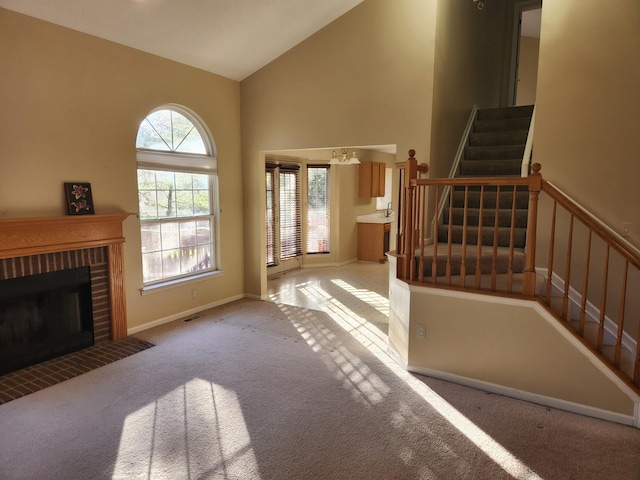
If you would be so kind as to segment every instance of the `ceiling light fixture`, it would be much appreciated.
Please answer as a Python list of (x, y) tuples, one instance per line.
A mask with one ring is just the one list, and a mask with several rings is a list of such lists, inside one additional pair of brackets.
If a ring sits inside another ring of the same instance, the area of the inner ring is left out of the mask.
[(354, 164), (358, 164), (362, 163), (358, 159), (355, 151), (352, 152), (351, 157), (348, 156), (348, 149), (344, 148), (342, 151), (342, 156), (338, 157), (335, 150), (332, 153), (332, 157), (328, 164), (347, 165)]
[(477, 4), (477, 8), (480, 10), (482, 10), (484, 7), (484, 2), (481, 0), (473, 0), (474, 3)]

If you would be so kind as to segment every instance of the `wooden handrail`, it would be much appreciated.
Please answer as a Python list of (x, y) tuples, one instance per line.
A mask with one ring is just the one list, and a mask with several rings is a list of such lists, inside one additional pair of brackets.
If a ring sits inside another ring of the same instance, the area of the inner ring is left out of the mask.
[(470, 178), (439, 178), (417, 179), (412, 181), (410, 185), (417, 186), (433, 186), (435, 185), (454, 186), (528, 186), (530, 182), (529, 178), (517, 177), (472, 177)]
[(601, 222), (591, 213), (582, 207), (576, 202), (548, 181), (542, 179), (542, 191), (565, 208), (569, 213), (577, 218), (625, 258), (635, 267), (640, 269), (640, 253), (622, 239), (608, 227)]
[[(630, 339), (628, 343), (635, 342), (635, 358), (630, 359), (633, 365), (632, 372), (625, 372), (635, 386), (640, 387), (640, 326), (634, 338), (625, 329), (628, 307), (627, 294), (630, 267), (640, 271), (640, 252), (623, 240), (620, 236), (550, 182), (542, 180), (542, 190), (553, 202), (551, 247), (549, 255), (548, 277), (553, 273), (553, 240), (555, 233), (556, 208), (560, 205), (570, 216), (568, 230), (567, 257), (563, 281), (564, 285), (562, 308), (562, 318), (567, 321), (571, 320), (569, 310), (572, 269), (571, 264), (572, 249), (575, 221), (579, 222), (587, 228), (586, 239), (586, 257), (582, 263), (584, 267), (577, 332), (581, 336), (585, 335), (586, 311), (590, 271), (592, 238), (595, 233), (605, 245), (603, 272), (601, 280), (598, 328), (594, 348), (604, 356), (604, 333), (609, 323), (609, 332), (615, 339), (613, 358), (607, 358), (617, 370), (621, 368), (623, 346), (625, 336)], [(618, 289), (619, 297), (617, 319), (607, 319), (607, 305), (609, 277), (616, 274), (621, 275), (621, 284)], [(610, 268), (610, 253), (611, 249), (620, 256), (624, 264), (623, 272), (613, 272)], [(550, 305), (551, 280), (549, 278), (545, 302)], [(640, 316), (640, 312), (634, 312), (635, 316)]]
[[(586, 322), (598, 322), (597, 337), (590, 346), (633, 384), (640, 388), (640, 330), (628, 332), (637, 322), (625, 321), (625, 316), (640, 316), (640, 312), (630, 312), (627, 285), (630, 280), (629, 269), (640, 270), (640, 252), (593, 215), (541, 176), (539, 163), (531, 165), (531, 176), (521, 177), (420, 178), (420, 173), (429, 171), (427, 166), (417, 166), (415, 151), (411, 150), (407, 161), (397, 165), (400, 170), (399, 214), (397, 251), (398, 263), (397, 278), (410, 282), (421, 282), (433, 286), (530, 297), (536, 296), (536, 255), (538, 236), (540, 220), (550, 221), (546, 246), (549, 253), (545, 273), (547, 277), (546, 286), (540, 293), (540, 300), (551, 307), (554, 289), (553, 278), (560, 278), (565, 287), (558, 290), (563, 300), (558, 316), (588, 344)], [(514, 291), (514, 241), (517, 204), (515, 195), (528, 190), (528, 210), (521, 290)], [(448, 222), (441, 226), (442, 244), (438, 239), (438, 220), (433, 224), (433, 246), (428, 250), (426, 222), (429, 217), (437, 219), (448, 197), (440, 194), (449, 189)], [(589, 270), (593, 253), (592, 243), (594, 234), (604, 243), (604, 278), (596, 278), (602, 272)], [(506, 290), (497, 290), (497, 261), (499, 236), (508, 246), (508, 262), (501, 267), (500, 274), (506, 273)], [(610, 268), (610, 250), (621, 256), (625, 266), (621, 292), (619, 282), (608, 282), (609, 278), (619, 274)], [(472, 188), (480, 192), (474, 200), (480, 203), (475, 231), (471, 234), (469, 218), (469, 193)], [(538, 219), (538, 200), (541, 193), (552, 199), (552, 209), (543, 219)], [(608, 318), (608, 313), (615, 316), (608, 307), (608, 285), (613, 285), (619, 304), (617, 318)], [(624, 348), (635, 349), (632, 372), (621, 372)], [(586, 250), (579, 264), (572, 265), (573, 242), (586, 241)], [(554, 249), (561, 249), (560, 259), (564, 256), (564, 267), (561, 272), (554, 264)], [(605, 333), (615, 340), (613, 354), (605, 353)], [(460, 249), (454, 248), (453, 214), (459, 215), (456, 227)], [(482, 285), (482, 275), (488, 273), (486, 259), (491, 261), (491, 283)], [(556, 222), (557, 211), (561, 208), (569, 214), (569, 222)], [(495, 205), (486, 204), (486, 191), (490, 186), (495, 193)], [(598, 284), (600, 299), (589, 300), (590, 295), (596, 296), (589, 287), (592, 280)], [(459, 187), (461, 204), (454, 213), (454, 187)], [(499, 225), (503, 220), (510, 230), (499, 235)], [(475, 281), (465, 285), (465, 276), (475, 274)], [(571, 303), (579, 312), (579, 318), (572, 318)], [(434, 199), (435, 211), (426, 206), (429, 199)], [(560, 229), (567, 229), (565, 237), (555, 233)], [(574, 230), (577, 222), (587, 229)], [(595, 305), (600, 309), (598, 316), (592, 313)], [(484, 215), (484, 208), (494, 211), (491, 215)], [(580, 265), (581, 272), (573, 272), (575, 265)], [(513, 195), (509, 202), (500, 196)], [(453, 266), (459, 267), (459, 273), (454, 273)], [(451, 279), (460, 276), (457, 284)], [(428, 195), (428, 189), (434, 189), (433, 194)]]

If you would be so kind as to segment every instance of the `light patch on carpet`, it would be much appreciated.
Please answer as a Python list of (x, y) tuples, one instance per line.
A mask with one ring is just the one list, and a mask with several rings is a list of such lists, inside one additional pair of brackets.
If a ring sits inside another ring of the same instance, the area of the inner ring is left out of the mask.
[(236, 392), (199, 378), (194, 379), (128, 415), (123, 426), (113, 478), (185, 478), (218, 478), (240, 478), (249, 472), (253, 474), (251, 478), (259, 478), (258, 465)]
[[(387, 338), (378, 329), (319, 286), (308, 283), (302, 285), (298, 285), (298, 289), (311, 300), (317, 303), (318, 307), (325, 312), (342, 328), (360, 342), (393, 372), (423, 398), (444, 418), (506, 472), (514, 478), (521, 480), (542, 480), (537, 474), (435, 392), (396, 364), (387, 352)], [(323, 355), (323, 359), (336, 378), (344, 381), (344, 386), (358, 399), (365, 399), (372, 404), (381, 403), (390, 392), (389, 387), (371, 372), (370, 368), (346, 349), (341, 348), (330, 351), (330, 355)], [(388, 316), (388, 301), (375, 292), (355, 288), (342, 280), (332, 280), (333, 283), (364, 302), (372, 301), (371, 305), (379, 311), (385, 310), (383, 305), (386, 301), (386, 312)], [(310, 346), (318, 353), (320, 345), (329, 346), (328, 338), (324, 341), (312, 332), (307, 325), (298, 324), (297, 328)], [(411, 461), (414, 452), (405, 449), (401, 454), (402, 460), (406, 463)]]
[[(337, 380), (342, 381), (344, 386), (352, 395), (356, 399), (367, 405), (374, 405), (383, 401), (390, 392), (390, 388), (359, 358), (343, 346), (332, 348), (335, 343), (335, 334), (329, 330), (298, 324), (296, 327), (301, 335), (316, 353), (326, 348), (328, 353), (321, 355), (322, 359)], [(365, 345), (369, 345), (375, 341), (379, 341), (381, 337), (381, 332), (320, 287), (316, 285), (309, 285), (300, 289), (306, 295), (314, 299), (322, 298), (326, 300), (321, 303), (321, 308), (346, 331), (356, 338)]]
[(422, 397), (441, 415), (446, 419), (460, 432), (512, 477), (521, 480), (543, 480), (538, 475), (491, 437), (466, 417), (439, 395), (423, 383), (410, 376), (407, 381), (414, 391)]

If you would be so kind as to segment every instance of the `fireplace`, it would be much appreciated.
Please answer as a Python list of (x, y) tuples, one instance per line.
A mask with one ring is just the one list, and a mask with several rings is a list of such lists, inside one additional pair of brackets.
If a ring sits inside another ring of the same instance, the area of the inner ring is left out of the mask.
[(89, 267), (76, 268), (5, 280), (0, 281), (0, 375), (58, 356), (94, 345), (93, 315), (91, 291), (91, 276)]
[(50, 218), (0, 220), (0, 374), (111, 339), (116, 340), (127, 336), (122, 247), (123, 243), (122, 224), (127, 214), (58, 217)]

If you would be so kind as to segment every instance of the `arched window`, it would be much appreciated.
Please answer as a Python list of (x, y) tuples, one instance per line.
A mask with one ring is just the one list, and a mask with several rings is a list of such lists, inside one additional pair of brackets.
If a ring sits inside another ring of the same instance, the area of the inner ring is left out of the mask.
[(138, 172), (139, 211), (141, 228), (143, 279), (145, 287), (172, 280), (184, 279), (217, 270), (217, 160), (213, 138), (203, 122), (193, 112), (176, 105), (167, 105), (156, 109), (143, 120), (139, 128), (136, 141)]

